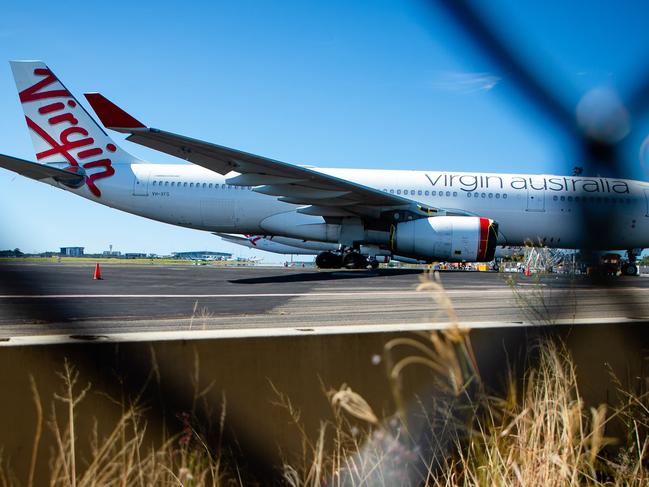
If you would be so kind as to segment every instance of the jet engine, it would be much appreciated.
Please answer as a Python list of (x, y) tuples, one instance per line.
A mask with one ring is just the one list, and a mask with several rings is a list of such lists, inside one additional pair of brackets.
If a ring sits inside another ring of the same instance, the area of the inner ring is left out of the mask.
[(493, 260), (497, 244), (498, 224), (490, 219), (481, 217), (459, 216), (441, 216), (419, 219), (400, 223), (393, 227), (391, 234), (391, 244), (393, 252), (402, 255), (433, 260), (481, 262), (485, 262)]

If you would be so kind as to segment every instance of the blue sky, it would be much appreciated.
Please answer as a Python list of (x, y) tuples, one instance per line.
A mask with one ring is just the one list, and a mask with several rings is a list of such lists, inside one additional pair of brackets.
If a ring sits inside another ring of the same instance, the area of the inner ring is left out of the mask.
[[(443, 12), (414, 1), (165, 2), (33, 2), (23, 6), (17, 1), (4, 5), (0, 26), (0, 59), (43, 59), (75, 94), (98, 90), (153, 126), (294, 163), (334, 167), (390, 168), (511, 172), (569, 172), (576, 155), (561, 132), (516, 91), (507, 75), (481, 57)], [(627, 92), (637, 81), (649, 53), (646, 30), (649, 7), (638, 2), (556, 1), (541, 2), (493, 0), (482, 4), (486, 17), (506, 30), (508, 38), (556, 88), (563, 98), (574, 105), (584, 91), (600, 86)], [(52, 250), (65, 245), (82, 245), (92, 252), (107, 249), (109, 244), (122, 251), (168, 253), (172, 251), (202, 249), (232, 251), (237, 255), (252, 255), (249, 251), (223, 242), (208, 233), (174, 227), (118, 212), (0, 169), (0, 248), (18, 247), (26, 251)], [(0, 152), (30, 159), (34, 157), (8, 63), (0, 64)], [(646, 119), (634, 122), (629, 139), (625, 176), (647, 179), (639, 164), (638, 150), (649, 129)], [(146, 160), (175, 163), (173, 158), (124, 142), (124, 148)]]

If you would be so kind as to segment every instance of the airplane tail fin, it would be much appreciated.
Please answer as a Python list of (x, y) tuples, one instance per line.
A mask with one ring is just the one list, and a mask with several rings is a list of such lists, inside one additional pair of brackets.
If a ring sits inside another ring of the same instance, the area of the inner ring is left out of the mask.
[(87, 175), (86, 182), (90, 191), (98, 198), (101, 192), (95, 181), (114, 175), (113, 162), (135, 163), (139, 161), (116, 144), (93, 119), (48, 67), (42, 61), (11, 61), (10, 63), (38, 162), (61, 167), (82, 167)]

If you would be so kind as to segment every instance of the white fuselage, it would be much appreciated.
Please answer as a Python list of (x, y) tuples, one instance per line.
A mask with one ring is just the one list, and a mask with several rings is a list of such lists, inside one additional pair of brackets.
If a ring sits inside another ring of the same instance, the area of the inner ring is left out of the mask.
[[(649, 184), (639, 181), (584, 177), (390, 170), (342, 169), (315, 169), (321, 172), (411, 199), (428, 206), (468, 213), (493, 219), (499, 224), (499, 245), (522, 245), (529, 241), (559, 248), (586, 248), (592, 245), (581, 224), (585, 205), (607, 223), (607, 237), (597, 243), (602, 248), (628, 249), (649, 247)], [(101, 181), (101, 197), (96, 197), (84, 186), (78, 189), (63, 188), (102, 204), (158, 221), (206, 231), (246, 234), (268, 234), (322, 241), (337, 242), (340, 234), (325, 232), (322, 237), (308, 233), (308, 229), (324, 222), (322, 217), (296, 213), (300, 206), (279, 201), (276, 197), (255, 193), (252, 188), (228, 185), (226, 180), (236, 174), (223, 176), (196, 165), (128, 164), (113, 164), (116, 174)]]

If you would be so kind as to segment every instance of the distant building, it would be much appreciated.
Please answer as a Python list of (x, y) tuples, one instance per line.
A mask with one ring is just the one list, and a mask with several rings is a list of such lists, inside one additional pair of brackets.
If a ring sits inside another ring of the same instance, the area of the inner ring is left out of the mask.
[(119, 257), (121, 256), (121, 252), (119, 251), (114, 251), (110, 250), (108, 251), (104, 251), (102, 252), (102, 256), (107, 257)]
[(189, 251), (187, 252), (176, 252), (172, 253), (173, 257), (177, 259), (188, 260), (227, 260), (231, 258), (232, 254), (228, 253), (207, 251)]
[(84, 255), (84, 247), (61, 247), (60, 250), (60, 255), (63, 256), (80, 257)]
[(131, 259), (146, 258), (148, 254), (144, 253), (125, 253), (124, 256), (127, 259)]

